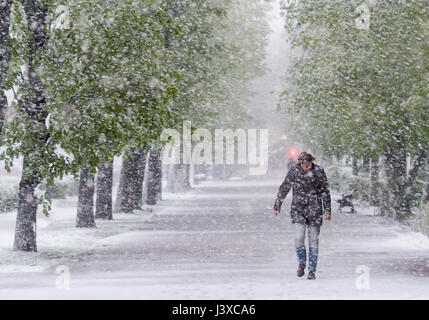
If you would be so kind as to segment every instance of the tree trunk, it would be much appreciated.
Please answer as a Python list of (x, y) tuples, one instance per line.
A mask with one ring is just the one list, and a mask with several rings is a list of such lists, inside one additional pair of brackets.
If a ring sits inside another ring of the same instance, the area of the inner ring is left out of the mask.
[(144, 149), (139, 149), (141, 153), (141, 154), (136, 162), (136, 172), (134, 189), (133, 195), (134, 209), (141, 209), (143, 202), (142, 203), (143, 191), (143, 186), (144, 178), (146, 163), (146, 158), (148, 154), (148, 150)]
[(30, 251), (37, 252), (36, 233), (37, 198), (34, 194), (35, 189), (40, 182), (36, 175), (32, 170), (28, 163), (27, 157), (24, 157), (23, 164), (22, 178), (19, 184), (19, 195), (14, 244), (14, 250), (25, 251)]
[(117, 199), (118, 207), (119, 212), (129, 213), (133, 212), (133, 210), (141, 208), (142, 202), (142, 192), (144, 176), (146, 156), (146, 152), (145, 149), (137, 148), (131, 148), (124, 153), (120, 177), (120, 182)]
[[(171, 163), (172, 164), (168, 164), (167, 168), (167, 188), (168, 192), (174, 193), (176, 191), (175, 189), (175, 185), (177, 177), (176, 178), (177, 172), (177, 170), (179, 165)], [(177, 152), (178, 152), (176, 148), (173, 148), (172, 153), (172, 158), (175, 159), (176, 157), (180, 157), (180, 153), (178, 156)]]
[[(20, 106), (30, 119), (37, 122), (44, 128), (45, 120), (48, 114), (44, 109), (45, 101), (45, 89), (40, 79), (35, 62), (35, 58), (45, 47), (47, 40), (46, 31), (46, 18), (48, 10), (47, 4), (36, 0), (23, 1), (23, 5), (26, 16), (28, 28), (30, 35), (28, 45), (28, 88), (31, 93), (28, 99)], [(34, 191), (37, 186), (42, 180), (39, 173), (38, 168), (39, 164), (33, 163), (31, 160), (40, 156), (38, 146), (35, 145), (29, 153), (29, 156), (24, 156), (22, 177), (19, 186), (19, 200), (15, 234), (14, 249), (22, 251), (37, 251), (36, 240), (36, 224), (37, 200), (34, 195)], [(49, 138), (49, 133), (41, 129), (38, 137), (42, 143), (46, 143)]]
[(0, 144), (2, 140), (2, 132), (7, 105), (7, 98), (4, 92), (5, 88), (5, 83), (11, 57), (9, 28), (10, 24), (10, 17), (12, 2), (12, 0), (0, 0)]
[(24, 8), (27, 18), (28, 29), (31, 34), (29, 42), (28, 73), (28, 82), (32, 95), (29, 101), (27, 101), (21, 106), (30, 118), (44, 124), (49, 112), (43, 109), (46, 101), (45, 94), (45, 88), (40, 78), (39, 73), (40, 71), (35, 63), (35, 60), (39, 53), (44, 50), (47, 42), (46, 27), (46, 19), (48, 11), (48, 7), (46, 2), (38, 0), (30, 0), (26, 1), (23, 1)]
[(429, 166), (428, 151), (425, 149), (421, 149), (417, 154), (412, 167), (408, 174), (407, 180), (404, 186), (402, 187), (403, 191), (404, 202), (406, 203), (406, 207), (411, 207), (413, 201), (419, 201), (425, 190), (424, 191), (425, 185), (421, 189), (417, 189), (413, 186), (418, 178), (422, 181), (426, 181), (429, 174)]
[[(363, 157), (362, 164), (362, 173), (363, 177), (362, 178), (367, 181), (371, 179), (370, 172), (370, 157), (366, 155)], [(369, 202), (371, 201), (371, 183), (370, 181), (366, 188), (361, 189), (361, 194), (362, 200)]]
[(358, 174), (358, 164), (356, 158), (353, 158), (352, 161), (352, 174), (357, 176)]
[(375, 157), (371, 159), (371, 168), (370, 179), (371, 183), (370, 204), (373, 206), (379, 206), (380, 204), (379, 191), (380, 193), (379, 172), (379, 157)]
[(429, 178), (428, 178), (426, 183), (424, 196), (422, 200), (423, 203), (429, 203)]
[(90, 228), (96, 226), (94, 216), (94, 176), (90, 174), (89, 170), (87, 166), (83, 166), (80, 171), (80, 177), (79, 190), (78, 203), (76, 223), (76, 227), (81, 228)]
[(121, 211), (122, 195), (125, 176), (125, 174), (123, 174), (124, 167), (123, 166), (123, 160), (121, 168), (119, 185), (117, 191), (115, 204), (114, 202), (114, 211), (115, 213), (119, 213)]
[(363, 160), (362, 171), (365, 175), (368, 175), (370, 172), (370, 157), (368, 156), (364, 156)]
[(392, 205), (395, 212), (395, 218), (400, 221), (405, 219), (412, 213), (405, 198), (405, 188), (407, 180), (407, 169), (405, 145), (396, 137), (397, 142), (395, 145), (388, 147), (386, 157), (386, 172), (389, 184), (389, 189), (392, 191), (393, 201)]
[(122, 156), (122, 163), (120, 175), (120, 185), (119, 185), (117, 201), (119, 209), (118, 212), (123, 212), (127, 213), (132, 212), (133, 204), (132, 204), (128, 195), (131, 191), (130, 190), (132, 175), (129, 162), (130, 162), (129, 155), (128, 151)]
[(148, 181), (147, 200), (147, 205), (156, 205), (158, 199), (160, 199), (162, 186), (162, 165), (160, 161), (160, 156), (156, 149), (151, 149), (149, 154), (149, 158), (148, 169), (149, 169), (147, 183)]
[(96, 193), (97, 191), (96, 204), (96, 211), (95, 218), (98, 219), (113, 220), (112, 209), (112, 197), (113, 175), (113, 158), (110, 162), (106, 162), (101, 158), (99, 171), (97, 177), (97, 186)]
[(132, 213), (135, 208), (136, 210), (136, 204), (138, 203), (138, 199), (136, 197), (137, 187), (139, 179), (137, 177), (139, 173), (139, 161), (142, 161), (142, 154), (141, 149), (131, 148), (126, 151), (122, 159), (121, 177), (120, 190), (117, 192), (120, 192), (120, 212), (128, 213)]
[(162, 166), (162, 160), (160, 154), (158, 154), (156, 159), (157, 159), (156, 165), (157, 179), (156, 186), (157, 184), (157, 200), (162, 200)]

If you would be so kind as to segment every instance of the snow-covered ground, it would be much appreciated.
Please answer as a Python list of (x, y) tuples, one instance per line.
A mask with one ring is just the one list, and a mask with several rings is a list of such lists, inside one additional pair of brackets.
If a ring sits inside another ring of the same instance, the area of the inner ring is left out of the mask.
[[(289, 217), (290, 195), (285, 203), (280, 216), (274, 217), (271, 209), (277, 189), (283, 179), (282, 172), (266, 177), (221, 182), (209, 181), (197, 185), (191, 192), (176, 194), (164, 194), (164, 199), (151, 212), (143, 211), (133, 214), (116, 214), (113, 221), (97, 221), (98, 228), (86, 230), (74, 228), (76, 198), (55, 201), (51, 217), (38, 216), (38, 253), (21, 253), (12, 251), (15, 213), (0, 214), (0, 299), (28, 298), (47, 299), (351, 299), (429, 299), (429, 239), (385, 218), (374, 216), (357, 205), (360, 215), (333, 215), (332, 221), (323, 223), (320, 241), (320, 255), (316, 281), (296, 277), (296, 261), (292, 228)], [(333, 199), (334, 213), (337, 204)]]

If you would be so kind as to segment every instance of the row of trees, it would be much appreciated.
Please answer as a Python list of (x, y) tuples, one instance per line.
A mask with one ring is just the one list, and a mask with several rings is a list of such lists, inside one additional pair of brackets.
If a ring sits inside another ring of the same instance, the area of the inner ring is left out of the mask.
[(365, 1), (361, 0), (343, 1), (290, 0), (282, 2), (286, 26), (295, 54), (285, 80), (285, 88), (279, 107), (288, 112), (288, 120), (296, 138), (308, 144), (325, 156), (348, 157), (362, 160), (365, 168), (371, 164), (374, 169), (371, 175), (373, 180), (377, 182), (378, 164), (382, 159), (387, 182), (383, 192), (388, 195), (384, 204), (384, 210), (401, 221), (411, 215), (413, 205), (427, 193), (427, 180), (429, 176), (428, 149), (429, 145), (429, 44), (427, 40), (429, 35), (429, 2), (425, 0), (412, 1), (390, 0)]
[[(35, 196), (36, 189), (43, 184), (51, 184), (68, 173), (80, 178), (76, 225), (80, 227), (95, 227), (95, 218), (112, 219), (112, 182), (113, 158), (124, 153), (117, 202), (119, 211), (131, 212), (141, 206), (143, 177), (147, 162), (150, 178), (148, 204), (155, 204), (161, 189), (161, 169), (160, 152), (162, 145), (158, 139), (163, 128), (181, 128), (184, 120), (191, 120), (194, 126), (237, 125), (237, 119), (246, 119), (245, 98), (249, 96), (248, 88), (251, 80), (263, 72), (264, 49), (268, 32), (264, 15), (268, 7), (260, 0), (147, 0), (143, 1), (125, 0), (61, 1), (47, 0), (0, 1), (0, 112), (2, 145), (4, 150), (1, 156), (8, 170), (19, 156), (23, 158), (22, 177), (19, 186), (19, 198), (14, 249), (25, 251), (37, 251), (36, 234), (36, 216), (38, 204), (43, 204), (46, 214), (50, 208), (46, 198)], [(3, 90), (12, 90), (14, 97), (12, 104), (8, 108)], [(173, 169), (187, 173), (190, 169), (184, 165)], [(97, 201), (94, 206), (94, 191)]]

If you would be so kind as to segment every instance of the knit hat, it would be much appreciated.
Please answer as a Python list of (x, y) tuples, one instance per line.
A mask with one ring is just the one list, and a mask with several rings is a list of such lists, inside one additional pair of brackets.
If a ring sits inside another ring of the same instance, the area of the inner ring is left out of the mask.
[(301, 163), (307, 162), (311, 162), (315, 160), (315, 157), (309, 153), (305, 152), (303, 152), (299, 155), (298, 160), (298, 162)]

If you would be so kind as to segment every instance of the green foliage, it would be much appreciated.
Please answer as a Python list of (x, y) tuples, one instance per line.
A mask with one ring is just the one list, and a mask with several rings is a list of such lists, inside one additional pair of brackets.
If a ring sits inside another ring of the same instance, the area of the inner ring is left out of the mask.
[[(326, 155), (345, 156), (361, 159), (365, 156), (386, 159), (384, 168), (387, 175), (386, 184), (383, 188), (382, 204), (390, 216), (394, 211), (399, 221), (410, 215), (413, 202), (413, 191), (408, 185), (415, 187), (415, 177), (407, 177), (406, 158), (421, 157), (422, 152), (429, 149), (429, 42), (429, 1), (392, 1), (388, 0), (368, 1), (357, 0), (343, 1), (292, 0), (283, 2), (286, 26), (295, 55), (288, 71), (280, 108), (287, 112), (291, 136)], [(370, 19), (366, 29), (359, 28), (356, 19), (363, 19), (355, 9), (366, 3), (368, 7)], [(356, 187), (364, 190), (366, 181), (359, 179), (355, 182)], [(429, 172), (427, 166), (420, 168)]]
[(71, 24), (69, 29), (52, 30), (51, 40), (43, 58), (43, 78), (46, 84), (48, 103), (46, 107), (50, 112), (50, 120), (54, 137), (65, 151), (74, 155), (74, 160), (79, 167), (86, 161), (92, 168), (97, 168), (101, 155), (108, 159), (121, 152), (126, 144), (140, 145), (157, 137), (160, 126), (168, 115), (165, 111), (172, 99), (178, 92), (173, 82), (179, 77), (178, 73), (165, 67), (166, 53), (164, 46), (163, 22), (168, 21), (168, 17), (162, 8), (155, 1), (138, 4), (132, 1), (118, 1), (115, 6), (103, 1), (76, 1), (70, 6)]
[[(151, 0), (145, 1), (123, 0), (104, 1), (62, 0), (46, 0), (37, 4), (48, 8), (45, 29), (47, 42), (30, 56), (29, 44), (32, 37), (23, 4), (14, 2), (11, 27), (13, 56), (7, 79), (7, 89), (14, 89), (15, 97), (12, 107), (8, 110), (3, 141), (5, 148), (0, 157), (9, 169), (17, 157), (24, 156), (29, 166), (22, 177), (36, 178), (50, 186), (58, 178), (70, 173), (76, 176), (83, 165), (87, 165), (94, 174), (102, 157), (108, 161), (128, 147), (141, 147), (155, 143), (164, 128), (181, 127), (184, 120), (192, 120), (194, 126), (213, 127), (218, 124), (230, 127), (241, 126), (248, 117), (245, 106), (251, 94), (248, 89), (252, 79), (264, 72), (262, 63), (268, 30), (264, 15), (268, 8), (257, 0), (203, 0)], [(35, 117), (29, 116), (29, 102), (34, 101), (35, 88), (44, 94), (42, 108)], [(41, 198), (45, 211), (49, 209), (48, 199)], [(28, 65), (34, 66), (34, 73), (28, 74)]]
[(172, 106), (169, 127), (174, 128), (181, 128), (183, 120), (191, 120), (194, 127), (214, 128), (221, 126), (230, 128), (243, 127), (248, 119), (246, 108), (251, 94), (249, 90), (251, 80), (263, 74), (264, 68), (262, 61), (265, 55), (266, 36), (269, 32), (265, 18), (268, 7), (257, 0), (247, 1), (237, 1), (219, 0), (201, 1), (190, 0), (186, 1), (170, 1), (173, 22), (171, 29), (177, 32), (168, 34), (167, 46), (171, 54), (169, 62), (172, 68), (178, 68), (183, 74), (183, 80), (179, 82), (180, 94)]
[[(388, 146), (399, 140), (406, 144), (408, 154), (414, 155), (417, 151), (429, 147), (429, 126), (427, 109), (429, 96), (429, 55), (427, 38), (429, 34), (428, 19), (428, 1), (377, 1), (375, 7), (371, 7), (370, 26), (368, 30), (357, 29), (355, 22), (356, 16), (355, 10), (363, 1), (306, 1), (284, 1), (286, 24), (293, 46), (302, 52), (294, 61), (287, 75), (287, 88), (284, 93), (281, 106), (300, 119), (299, 125), (295, 127), (298, 137), (312, 145), (320, 145), (326, 154), (345, 154), (360, 158), (365, 155), (382, 155)], [(306, 127), (321, 128), (320, 130), (301, 130)]]

